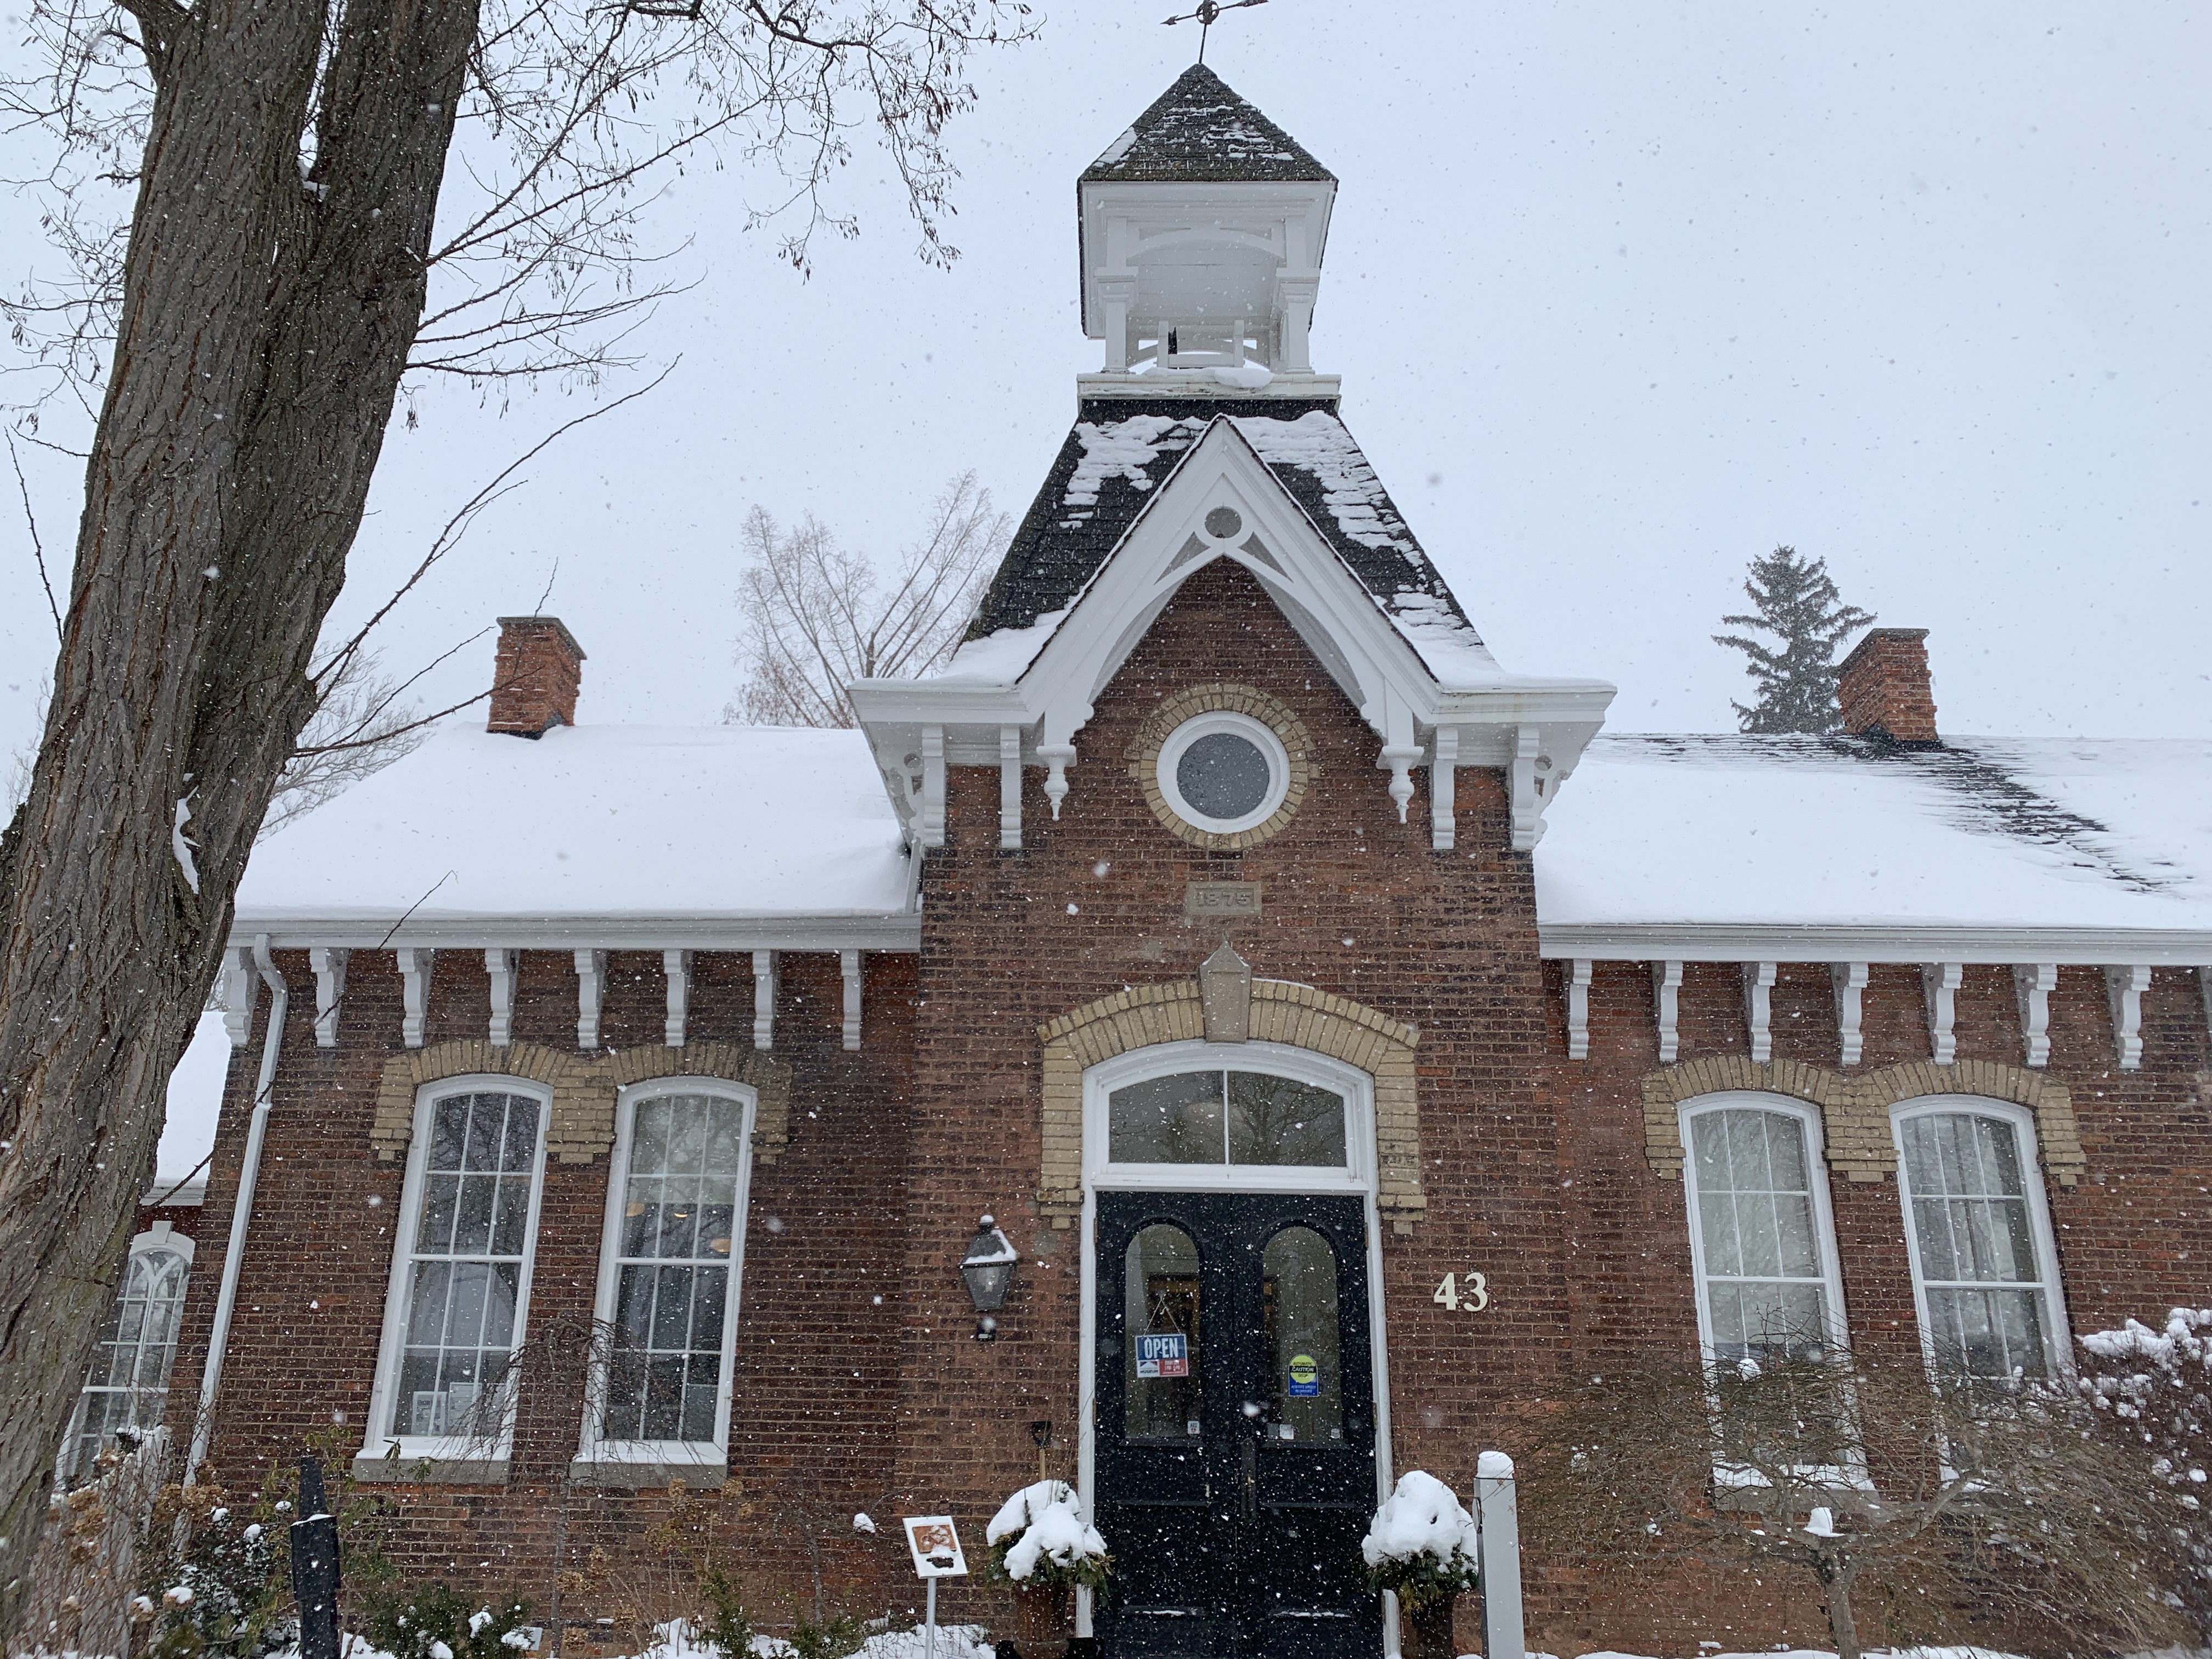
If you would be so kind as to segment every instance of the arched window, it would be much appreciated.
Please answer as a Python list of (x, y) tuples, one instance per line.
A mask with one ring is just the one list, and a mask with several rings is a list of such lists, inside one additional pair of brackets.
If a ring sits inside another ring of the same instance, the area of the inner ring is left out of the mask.
[(598, 1297), (598, 1316), (606, 1350), (595, 1357), (581, 1457), (586, 1462), (720, 1464), (726, 1455), (756, 1096), (750, 1087), (713, 1079), (666, 1079), (632, 1086), (620, 1096)]
[(191, 1240), (173, 1233), (166, 1221), (133, 1238), (116, 1296), (101, 1328), (76, 1412), (63, 1449), (60, 1474), (65, 1480), (79, 1484), (93, 1477), (94, 1461), (119, 1430), (149, 1430), (162, 1422), (193, 1247)]
[(1370, 1181), (1374, 1159), (1370, 1079), (1351, 1066), (1306, 1051), (1265, 1042), (1219, 1045), (1191, 1041), (1138, 1049), (1093, 1067), (1086, 1075), (1085, 1163), (1091, 1178), (1122, 1187), (1356, 1188)]
[(2048, 1377), (2066, 1363), (2067, 1326), (2030, 1113), (2009, 1103), (1969, 1097), (1936, 1097), (1903, 1103), (1893, 1109), (1893, 1122), (1899, 1158), (1899, 1179), (1922, 1332), (1931, 1364), (1946, 1373), (1996, 1379)]
[(1684, 1165), (1701, 1335), (1707, 1352), (1717, 1358), (1741, 1360), (1783, 1352), (1804, 1357), (1844, 1339), (1845, 1326), (1818, 1118), (1808, 1106), (1779, 1097), (1741, 1093), (1705, 1097), (1682, 1103), (1680, 1125), (1687, 1155)]
[(396, 1442), (398, 1468), (423, 1457), (495, 1463), (506, 1458), (514, 1395), (515, 1361), (524, 1344), (550, 1097), (540, 1085), (500, 1075), (443, 1079), (421, 1093), (398, 1225), (381, 1359), (363, 1462), (380, 1462)]

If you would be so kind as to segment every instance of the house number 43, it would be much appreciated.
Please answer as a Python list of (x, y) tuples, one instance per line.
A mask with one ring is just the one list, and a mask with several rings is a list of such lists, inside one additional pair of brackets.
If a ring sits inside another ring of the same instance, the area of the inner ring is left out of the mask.
[(1490, 1299), (1485, 1274), (1472, 1273), (1463, 1276), (1449, 1273), (1432, 1293), (1432, 1301), (1453, 1311), (1479, 1312), (1486, 1308)]

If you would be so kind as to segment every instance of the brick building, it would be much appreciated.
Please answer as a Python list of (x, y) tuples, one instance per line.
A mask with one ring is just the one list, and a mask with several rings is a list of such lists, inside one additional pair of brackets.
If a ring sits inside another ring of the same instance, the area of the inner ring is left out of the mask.
[[(1355, 1543), (1393, 1474), (1422, 1467), (1467, 1492), (1480, 1449), (1513, 1446), (1527, 1407), (1624, 1346), (1753, 1353), (1778, 1319), (1990, 1374), (2063, 1370), (2075, 1333), (2203, 1299), (2212, 939), (2203, 744), (1968, 740), (1940, 732), (1923, 635), (1877, 629), (1844, 665), (1839, 738), (1603, 735), (1609, 685), (1503, 670), (1364, 459), (1307, 347), (1336, 180), (1299, 145), (1201, 68), (1183, 76), (1080, 180), (1084, 323), (1106, 363), (1079, 380), (1077, 420), (957, 657), (932, 679), (857, 684), (858, 731), (593, 727), (582, 649), (556, 619), (506, 618), (488, 730), (452, 729), (265, 846), (240, 893), (225, 997), (234, 1057), (185, 1308), (179, 1379), (199, 1379), (198, 1444), (244, 1477), (331, 1433), (401, 1508), (403, 1554), (423, 1571), (529, 1595), (584, 1651), (613, 1590), (556, 1587), (579, 1561), (640, 1559), (670, 1486), (743, 1483), (745, 1582), (759, 1607), (910, 1603), (904, 1551), (850, 1517), (951, 1511), (969, 1535), (1042, 1463), (1079, 1486), (1118, 1557), (1115, 1595), (1076, 1616), (1114, 1654), (1375, 1653), (1384, 1615), (1359, 1589)], [(1560, 1563), (1530, 1561), (1531, 1644), (1554, 1651), (1787, 1641), (1824, 1630), (1817, 1610), (1775, 1589), (1607, 1602)], [(1004, 1304), (980, 1316), (957, 1269), (985, 1213), (1019, 1256)], [(946, 1615), (1006, 1623), (1008, 1593), (974, 1581), (947, 1590)]]

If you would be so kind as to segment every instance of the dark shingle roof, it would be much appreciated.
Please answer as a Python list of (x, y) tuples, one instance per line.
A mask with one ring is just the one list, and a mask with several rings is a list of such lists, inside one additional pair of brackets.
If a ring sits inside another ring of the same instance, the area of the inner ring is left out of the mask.
[(1082, 182), (1116, 181), (1334, 180), (1334, 175), (1296, 141), (1202, 65), (1193, 65), (1081, 176)]
[(1119, 544), (1148, 501), (1217, 417), (1228, 417), (1361, 583), (1396, 618), (1455, 634), (1480, 651), (1475, 631), (1336, 414), (1335, 399), (1272, 399), (1224, 411), (1220, 398), (1087, 401), (1017, 534), (965, 637), (972, 641), (1034, 623), (1040, 616), (1068, 607)]

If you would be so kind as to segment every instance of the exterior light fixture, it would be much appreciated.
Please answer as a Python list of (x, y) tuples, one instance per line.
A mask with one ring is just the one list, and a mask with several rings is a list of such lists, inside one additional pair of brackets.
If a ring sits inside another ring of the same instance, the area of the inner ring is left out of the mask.
[(975, 1337), (978, 1340), (993, 1340), (996, 1334), (996, 1320), (990, 1316), (1003, 1305), (1018, 1255), (990, 1214), (984, 1215), (959, 1267), (974, 1308), (979, 1315)]

